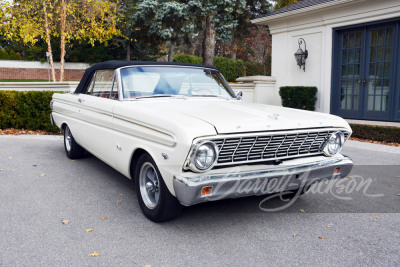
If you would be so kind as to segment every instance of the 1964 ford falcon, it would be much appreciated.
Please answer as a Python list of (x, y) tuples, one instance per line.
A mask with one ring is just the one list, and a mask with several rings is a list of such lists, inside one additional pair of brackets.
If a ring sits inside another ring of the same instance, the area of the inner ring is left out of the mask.
[(254, 195), (265, 195), (282, 191), (296, 192), (312, 183), (327, 179), (346, 177), (353, 165), (352, 160), (338, 153), (351, 133), (348, 123), (338, 117), (326, 114), (243, 102), (232, 90), (218, 69), (207, 66), (173, 63), (109, 61), (96, 64), (87, 70), (75, 92), (71, 94), (54, 94), (51, 104), (52, 112), (51, 121), (64, 131), (64, 145), (67, 156), (72, 159), (81, 158), (86, 150), (134, 181), (136, 186), (138, 201), (143, 212), (150, 220), (158, 222), (172, 219), (179, 215), (182, 205), (187, 206), (202, 202), (227, 198)]

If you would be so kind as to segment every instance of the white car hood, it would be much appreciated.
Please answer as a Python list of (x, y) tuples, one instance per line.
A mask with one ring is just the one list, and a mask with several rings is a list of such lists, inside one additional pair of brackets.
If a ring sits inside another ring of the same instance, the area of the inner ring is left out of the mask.
[(193, 98), (181, 99), (145, 99), (133, 102), (142, 104), (161, 115), (162, 114), (168, 116), (169, 112), (174, 112), (195, 118), (206, 122), (214, 126), (218, 134), (279, 130), (330, 127), (338, 127), (347, 128), (350, 132), (351, 129), (346, 121), (339, 117), (328, 114), (281, 107), (243, 102), (244, 101), (204, 98), (198, 99)]

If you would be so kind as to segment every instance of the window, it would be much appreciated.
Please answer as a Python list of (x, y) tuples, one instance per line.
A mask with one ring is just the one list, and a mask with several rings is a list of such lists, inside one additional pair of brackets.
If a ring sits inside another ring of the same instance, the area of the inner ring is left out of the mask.
[(90, 85), (88, 88), (88, 93), (90, 92), (91, 95), (106, 98), (110, 98), (110, 95), (113, 87), (114, 77), (114, 70), (98, 70), (93, 77)]

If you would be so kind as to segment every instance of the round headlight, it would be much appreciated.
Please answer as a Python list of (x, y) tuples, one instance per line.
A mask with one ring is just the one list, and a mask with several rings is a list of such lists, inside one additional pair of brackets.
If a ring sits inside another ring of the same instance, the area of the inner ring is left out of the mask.
[(192, 166), (194, 165), (196, 171), (205, 171), (209, 169), (213, 166), (217, 159), (217, 148), (214, 142), (205, 142), (198, 145), (197, 146), (194, 151), (192, 159)]
[(344, 138), (345, 140), (344, 134), (341, 132), (336, 132), (331, 134), (325, 146), (324, 151), (325, 155), (330, 156), (332, 156), (340, 152), (341, 149), (344, 143)]

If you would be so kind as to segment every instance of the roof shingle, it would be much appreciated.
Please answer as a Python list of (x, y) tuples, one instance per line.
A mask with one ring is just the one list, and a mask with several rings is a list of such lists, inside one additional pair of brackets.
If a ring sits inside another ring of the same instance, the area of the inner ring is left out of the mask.
[(284, 7), (265, 15), (265, 16), (262, 17), (266, 17), (274, 15), (291, 11), (303, 8), (312, 6), (317, 5), (328, 2), (334, 1), (336, 0), (299, 0), (299, 1), (292, 4), (288, 6)]

